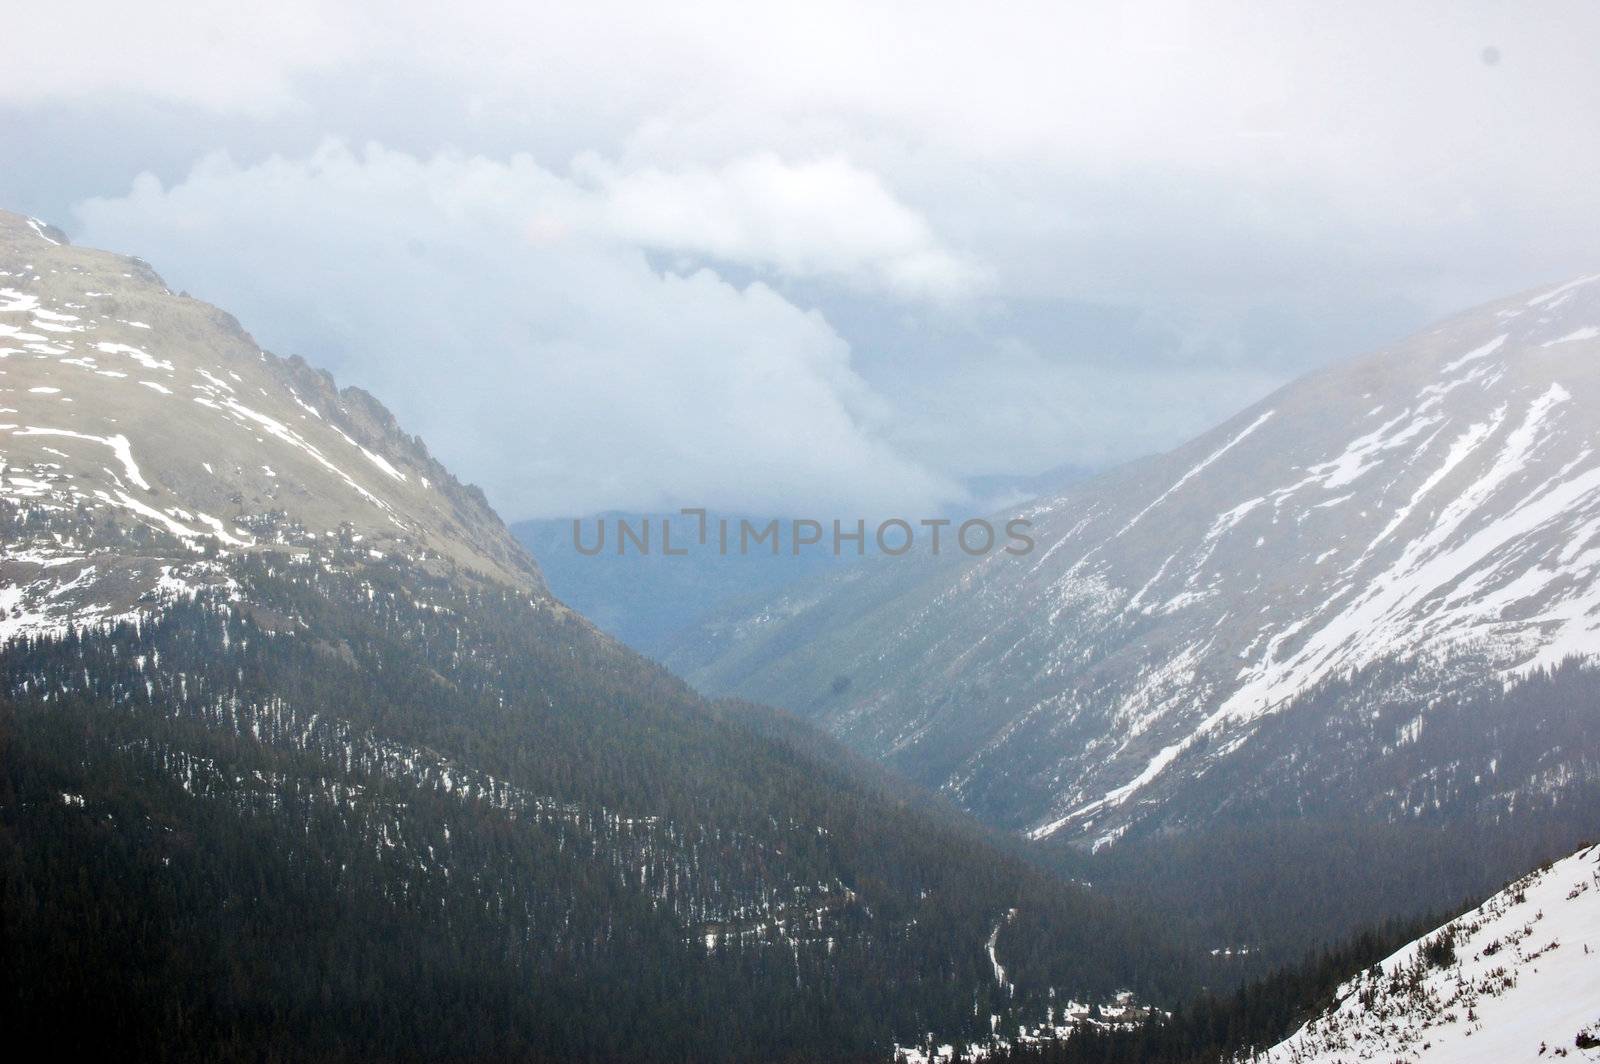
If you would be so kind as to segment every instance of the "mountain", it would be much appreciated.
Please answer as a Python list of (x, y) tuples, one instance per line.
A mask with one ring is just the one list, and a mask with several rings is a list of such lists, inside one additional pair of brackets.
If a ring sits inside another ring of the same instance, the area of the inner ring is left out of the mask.
[[(1546, 698), (1538, 714), (1523, 712), (1517, 691), (1571, 657), (1591, 658), (1600, 644), (1600, 280), (1592, 276), (1473, 309), (1380, 352), (1303, 377), (1178, 450), (1115, 470), (1028, 508), (1038, 546), (1031, 554), (884, 559), (712, 618), (676, 643), (665, 660), (701, 688), (783, 705), (1003, 828), (1095, 847), (1135, 834), (1217, 823), (1272, 794), (1277, 812), (1343, 802), (1380, 821), (1424, 817), (1467, 802), (1488, 818), (1549, 801), (1600, 776), (1591, 686), (1569, 676), (1577, 707)], [(1494, 728), (1447, 710), (1471, 700), (1497, 705)]]
[(475, 491), (454, 481), (373, 399), (262, 350), (224, 313), (169, 290), (139, 261), (73, 247), (44, 224), (0, 213), (0, 590), (6, 614), (0, 652), (0, 1026), (67, 1051), (203, 1060), (868, 1060), (930, 1036), (959, 1045), (1003, 1027), (1042, 1022), (1056, 999), (1170, 1001), (1219, 976), (1219, 964), (1108, 896), (1045, 871), (957, 814), (858, 761), (800, 723), (753, 704), (708, 702), (550, 596), (535, 565)]
[(282, 359), (262, 351), (229, 315), (198, 301), (171, 293), (146, 263), (67, 245), (65, 235), (18, 215), (0, 212), (0, 414), (0, 494), (26, 514), (114, 515), (180, 545), (169, 553), (93, 552), (74, 540), (23, 552), (10, 543), (0, 557), (0, 637), (127, 615), (141, 599), (190, 590), (216, 579), (219, 569), (201, 557), (217, 550), (248, 550), (268, 544), (302, 555), (336, 538), (382, 554), (402, 555), (433, 571), (467, 570), (541, 594), (543, 581), (531, 559), (502, 526), (479, 491), (460, 484), (365, 391), (343, 389), (298, 358)]
[(974, 504), (963, 510), (949, 513), (954, 518), (980, 517), (1042, 497), (1057, 495), (1091, 478), (1097, 472), (1093, 468), (1070, 463), (1057, 466), (1036, 474), (999, 474), (969, 477), (963, 483)]
[[(707, 550), (694, 545), (682, 555), (667, 556), (662, 549), (661, 528), (670, 521), (677, 549), (685, 546), (685, 536), (698, 528), (698, 518), (681, 514), (612, 512), (580, 518), (582, 551), (574, 537), (574, 518), (524, 520), (511, 526), (512, 533), (537, 558), (553, 592), (599, 626), (649, 656), (669, 652), (684, 633), (715, 612), (769, 599), (788, 585), (837, 570), (860, 557), (848, 549), (836, 554), (830, 541), (794, 548), (787, 542), (776, 552), (758, 545), (746, 552), (735, 548), (723, 553), (712, 543)], [(970, 478), (964, 483), (970, 503), (944, 512), (954, 523), (1084, 480), (1090, 473), (1078, 466), (1061, 466), (1033, 476), (996, 475)], [(617, 550), (619, 520), (635, 530), (650, 526), (657, 537), (649, 554), (630, 545), (627, 554)], [(708, 513), (708, 528), (728, 520), (736, 545), (741, 519), (761, 530), (774, 517)], [(613, 537), (601, 547), (597, 538), (602, 524)], [(868, 542), (863, 550), (868, 557), (876, 554), (876, 545)]]
[(1272, 1064), (1327, 1064), (1358, 1059), (1415, 1061), (1424, 1064), (1464, 1064), (1469, 1061), (1528, 1062), (1547, 1059), (1600, 1060), (1600, 848), (1591, 847), (1515, 881), (1480, 906), (1410, 944), (1339, 987), (1336, 1004), (1265, 1055)]
[(1427, 917), (1373, 926), (1226, 994), (1204, 993), (1160, 1023), (1125, 1026), (1102, 1022), (1079, 1028), (1069, 1039), (1039, 1040), (1024, 1030), (994, 1046), (993, 1059), (1038, 1064), (1236, 1064), (1246, 1061), (1279, 1064), (1352, 1064), (1356, 1062), (1500, 1062), (1600, 1058), (1600, 983), (1594, 978), (1600, 952), (1600, 853), (1592, 844), (1521, 874), (1449, 922)]
[[(665, 513), (649, 514), (612, 512), (579, 519), (581, 543), (592, 555), (581, 552), (574, 538), (574, 519), (546, 519), (518, 522), (510, 527), (516, 538), (537, 558), (553, 592), (600, 627), (642, 653), (654, 656), (714, 609), (761, 595), (771, 595), (786, 585), (812, 575), (832, 571), (855, 560), (854, 554), (833, 555), (830, 544), (804, 546), (797, 555), (787, 544), (778, 554), (759, 547), (747, 553), (733, 549), (721, 554), (714, 540), (704, 547), (695, 542), (696, 517)], [(630, 546), (627, 553), (617, 552), (618, 521), (637, 531), (647, 525), (655, 531), (650, 554)], [(683, 555), (667, 555), (662, 551), (661, 528), (669, 521), (675, 549), (686, 549)], [(737, 541), (738, 517), (708, 514), (707, 521), (730, 520)], [(598, 550), (598, 529), (603, 524), (609, 537)], [(747, 518), (759, 529), (772, 519)]]

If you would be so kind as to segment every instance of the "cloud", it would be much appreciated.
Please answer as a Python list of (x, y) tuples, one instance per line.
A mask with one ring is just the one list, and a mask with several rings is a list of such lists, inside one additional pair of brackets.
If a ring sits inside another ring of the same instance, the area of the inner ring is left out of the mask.
[[(1391, 194), (1445, 177), (1537, 183), (1559, 180), (1535, 153), (1559, 130), (1582, 157), (1593, 162), (1596, 149), (1576, 135), (1595, 114), (1597, 90), (1588, 43), (1600, 28), (1600, 14), (1589, 0), (1549, 0), (1536, 20), (1497, 0), (1466, 0), (1445, 20), (1428, 7), (1361, 0), (1349, 3), (1155, 0), (1069, 5), (1038, 0), (982, 8), (952, 0), (864, 5), (837, 0), (755, 9), (736, 0), (660, 5), (598, 0), (580, 5), (531, 5), (513, 0), (474, 0), (448, 9), (415, 0), (290, 0), (256, 12), (170, 1), (61, 0), (8, 12), (7, 38), (17, 42), (0, 73), (0, 100), (118, 91), (226, 110), (283, 106), (326, 107), (317, 78), (357, 70), (357, 89), (381, 94), (407, 81), (448, 91), (469, 123), (506, 126), (582, 125), (593, 147), (631, 145), (652, 163), (720, 162), (767, 145), (786, 157), (845, 141), (997, 162), (1024, 159), (1082, 175), (1113, 175), (1143, 168), (1318, 178), (1348, 194)], [(1480, 57), (1491, 44), (1503, 57), (1491, 68)]]
[[(1004, 336), (990, 342), (976, 358), (940, 361), (928, 373), (909, 375), (889, 388), (897, 402), (916, 410), (919, 416), (894, 419), (893, 440), (898, 447), (960, 477), (982, 475), (998, 469), (1035, 473), (1066, 463), (1093, 469), (1105, 468), (1132, 455), (1153, 453), (1206, 430), (1272, 390), (1282, 380), (1278, 373), (1254, 368), (1175, 364), (1151, 359), (1099, 365), (1050, 357), (1022, 337)], [(962, 432), (950, 433), (950, 425), (961, 425)]]
[[(561, 343), (603, 362), (594, 344), (637, 352), (653, 335), (610, 336), (608, 316), (710, 306), (752, 331), (715, 341), (732, 349), (806, 335), (808, 381), (823, 381), (864, 450), (924, 488), (930, 476), (1113, 461), (1166, 445), (1297, 373), (1388, 341), (1456, 308), (1593, 269), (1600, 221), (1600, 78), (1591, 53), (1600, 18), (1595, 0), (1549, 0), (1536, 19), (1499, 0), (1462, 0), (1444, 20), (1431, 7), (1380, 2), (1132, 0), (1116, 4), (901, 2), (753, 6), (728, 0), (659, 5), (613, 0), (571, 5), (475, 0), (448, 9), (411, 0), (292, 0), (282, 13), (190, 12), (192, 5), (64, 2), (7, 13), (13, 60), (0, 70), (0, 123), (9, 149), (0, 196), (29, 213), (62, 217), (85, 194), (111, 195), (121, 206), (95, 215), (101, 244), (140, 242), (197, 292), (221, 284), (231, 225), (275, 250), (261, 264), (314, 272), (344, 299), (335, 306), (305, 276), (229, 282), (265, 337), (292, 336), (312, 358), (357, 360), (349, 322), (363, 276), (414, 297), (429, 262), (483, 341), (542, 360)], [(417, 240), (387, 240), (373, 215), (343, 248), (320, 244), (295, 219), (281, 235), (214, 208), (187, 243), (180, 209), (208, 181), (271, 201), (266, 182), (285, 172), (285, 210), (342, 233), (352, 204), (387, 203)], [(383, 164), (294, 175), (327, 134), (390, 145)], [(675, 491), (702, 467), (765, 498), (764, 471), (734, 472), (676, 442)], [(625, 498), (627, 491), (588, 466), (567, 497)], [(128, 184), (150, 169), (167, 185), (142, 223)], [(593, 292), (571, 292), (558, 264), (617, 291), (615, 308)], [(695, 341), (660, 326), (660, 349), (688, 367)], [(191, 166), (221, 146), (242, 162), (212, 173)], [(463, 469), (488, 481), (497, 450), (485, 445)], [(496, 270), (527, 275), (537, 295), (515, 294)], [(829, 344), (842, 345), (847, 378), (823, 369)], [(294, 259), (275, 248), (291, 238), (316, 251)], [(382, 359), (366, 358), (362, 380), (380, 381)]]
[(0, 66), (0, 100), (11, 104), (132, 93), (218, 111), (262, 115), (294, 104), (298, 97), (293, 82), (298, 72), (328, 68), (350, 57), (354, 38), (333, 5), (317, 0), (274, 0), (268, 17), (247, 19), (237, 7), (165, 0), (118, 3), (101, 0), (53, 0), (48, 4), (17, 5), (5, 13), (6, 59)]
[(790, 165), (768, 151), (714, 168), (699, 166), (670, 171), (652, 167), (624, 173), (592, 154), (579, 158), (577, 170), (602, 191), (604, 224), (618, 237), (640, 245), (770, 268), (797, 278), (835, 278), (908, 296), (946, 297), (968, 294), (983, 281), (983, 271), (939, 246), (926, 220), (897, 200), (875, 175), (837, 157)]
[(144, 177), (125, 196), (87, 201), (78, 212), (84, 242), (140, 254), (165, 272), (169, 282), (231, 309), (274, 351), (299, 353), (378, 394), (450, 464), (483, 481), (494, 502), (513, 518), (690, 504), (773, 512), (872, 513), (932, 507), (960, 490), (884, 441), (885, 404), (852, 367), (852, 351), (819, 312), (802, 310), (761, 281), (737, 287), (705, 268), (682, 275), (655, 270), (642, 250), (621, 240), (606, 198), (521, 156), (504, 161), (448, 153), (424, 159), (374, 146), (359, 153), (332, 142), (307, 158), (240, 166), (224, 156), (209, 157), (172, 188)]

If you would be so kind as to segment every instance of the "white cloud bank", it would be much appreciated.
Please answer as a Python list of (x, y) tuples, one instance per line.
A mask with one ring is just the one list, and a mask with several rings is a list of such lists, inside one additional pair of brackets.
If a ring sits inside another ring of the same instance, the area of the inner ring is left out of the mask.
[[(642, 509), (665, 494), (729, 493), (750, 509), (793, 487), (804, 499), (943, 493), (937, 477), (1113, 461), (1170, 445), (1307, 368), (1369, 348), (1463, 305), (1595, 269), (1600, 227), (1599, 1), (1464, 0), (1448, 5), (1361, 0), (1190, 0), (813, 3), (466, 0), (446, 8), (413, 0), (289, 0), (272, 8), (211, 10), (176, 1), (56, 0), (7, 10), (8, 63), (0, 66), (0, 187), (10, 207), (54, 218), (95, 193), (76, 238), (144, 252), (181, 284), (237, 309), (263, 336), (374, 387), (512, 512), (588, 501)], [(555, 409), (567, 424), (628, 414), (670, 457), (659, 461), (608, 450), (559, 474), (536, 465), (579, 458), (551, 436)], [(755, 401), (748, 465), (726, 459), (730, 432), (757, 366), (794, 394)], [(328, 133), (403, 149), (350, 159), (308, 153)], [(398, 335), (383, 317), (407, 299), (415, 335)], [(127, 191), (134, 174), (154, 169), (168, 188)], [(247, 165), (193, 162), (223, 145)], [(814, 441), (782, 414), (816, 412)], [(650, 394), (693, 415), (647, 409)], [(449, 395), (479, 392), (483, 414)], [(562, 378), (563, 358), (591, 370)]]
[[(688, 177), (614, 175), (586, 184), (550, 172), (524, 156), (503, 162), (446, 153), (425, 160), (372, 146), (359, 154), (332, 142), (308, 158), (240, 166), (214, 155), (170, 189), (145, 177), (125, 197), (91, 200), (80, 209), (83, 241), (182, 266), (168, 281), (234, 310), (269, 348), (302, 354), (381, 396), (450, 463), (481, 478), (495, 503), (514, 517), (658, 506), (705, 505), (776, 512), (875, 513), (931, 507), (959, 490), (883, 442), (884, 404), (852, 369), (850, 349), (820, 314), (799, 309), (761, 281), (736, 288), (708, 269), (659, 273), (634, 242), (773, 264), (789, 271), (872, 275), (926, 289), (918, 257), (932, 254), (925, 228), (880, 188), (840, 163), (822, 163), (838, 180), (833, 194), (800, 205), (824, 227), (829, 212), (845, 209), (884, 215), (842, 249), (825, 234), (800, 237), (771, 220), (795, 216), (786, 206), (771, 211), (763, 197), (793, 176), (774, 159)], [(697, 240), (691, 213), (710, 203), (738, 203), (735, 222)]]
[(626, 173), (590, 154), (579, 158), (577, 169), (601, 191), (600, 212), (612, 233), (641, 245), (774, 268), (789, 277), (835, 278), (866, 288), (882, 287), (904, 296), (954, 297), (967, 294), (983, 282), (983, 271), (939, 246), (926, 220), (897, 200), (876, 176), (838, 157), (790, 165), (767, 151), (714, 168), (700, 166), (668, 171), (652, 167)]

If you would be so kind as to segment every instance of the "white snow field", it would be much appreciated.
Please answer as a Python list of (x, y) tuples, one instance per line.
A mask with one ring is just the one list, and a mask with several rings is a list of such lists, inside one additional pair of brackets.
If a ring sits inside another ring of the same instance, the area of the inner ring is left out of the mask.
[(1338, 1004), (1269, 1052), (1271, 1064), (1393, 1064), (1510, 1064), (1561, 1059), (1600, 1061), (1600, 846), (1592, 846), (1517, 881), (1476, 909), (1409, 945), (1340, 988)]

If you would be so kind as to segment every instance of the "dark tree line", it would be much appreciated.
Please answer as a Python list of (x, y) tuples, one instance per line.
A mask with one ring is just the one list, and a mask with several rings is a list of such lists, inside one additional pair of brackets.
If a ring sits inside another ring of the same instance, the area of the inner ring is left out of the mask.
[[(991, 1017), (1042, 1014), (1050, 992), (1099, 1000), (1124, 987), (1168, 1001), (1215, 977), (1208, 959), (1169, 950), (1159, 929), (1104, 898), (1038, 869), (780, 718), (750, 706), (708, 705), (668, 674), (596, 633), (575, 614), (493, 587), (432, 580), (400, 566), (347, 568), (263, 558), (238, 563), (239, 596), (202, 595), (140, 625), (24, 643), (0, 655), (0, 969), (6, 971), (0, 1018), (9, 1030), (88, 1050), (119, 1046), (162, 1059), (879, 1060), (891, 1041), (985, 1034)], [(1015, 992), (998, 987), (983, 945), (1010, 908), (1022, 914), (1000, 936)]]
[[(1376, 763), (1357, 753), (1409, 726), (1404, 708), (1371, 712), (1356, 676), (1315, 692), (1314, 714), (1266, 721), (1260, 760), (1212, 783), (1227, 815), (1203, 832), (1173, 820), (1097, 856), (1057, 853), (1050, 869), (784, 715), (743, 703), (711, 703), (561, 607), (482, 582), (428, 576), (407, 563), (369, 563), (357, 543), (298, 561), (269, 556), (230, 560), (236, 593), (206, 592), (143, 623), (11, 645), (0, 664), (0, 1025), (62, 1049), (176, 1060), (867, 1060), (931, 1032), (954, 1043), (1041, 1018), (1053, 1000), (1105, 1000), (1122, 988), (1177, 1011), (1173, 1021), (1128, 1032), (1090, 1032), (1038, 1053), (1060, 1060), (1206, 1060), (1275, 1042), (1344, 979), (1413, 934), (1423, 910), (1446, 911), (1572, 846), (1600, 810), (1600, 793), (1582, 781), (1502, 809), (1494, 781), (1556, 769), (1551, 750), (1593, 751), (1597, 673), (1572, 666), (1535, 678), (1516, 703), (1488, 692), (1459, 706), (1433, 707), (1421, 732)], [(1348, 753), (1322, 791), (1294, 773), (1319, 734)], [(73, 533), (108, 549), (138, 548), (85, 518)], [(984, 946), (995, 929), (1011, 990), (998, 985)], [(1315, 943), (1312, 959), (1234, 991)], [(1400, 816), (1369, 801), (1389, 791), (1420, 814)], [(1388, 917), (1396, 922), (1339, 946), (1351, 928)], [(1468, 747), (1495, 759), (1494, 771), (1451, 755)], [(1425, 763), (1452, 766), (1415, 785)]]
[(1427, 916), (1404, 921), (1390, 921), (1356, 935), (1336, 947), (1317, 951), (1296, 964), (1282, 968), (1229, 994), (1202, 994), (1166, 1019), (1153, 1019), (1134, 1030), (1085, 1030), (1060, 1043), (1017, 1047), (993, 1059), (1042, 1064), (1221, 1064), (1226, 1061), (1247, 1060), (1277, 1044), (1332, 1003), (1340, 985), (1444, 921), (1442, 917)]

